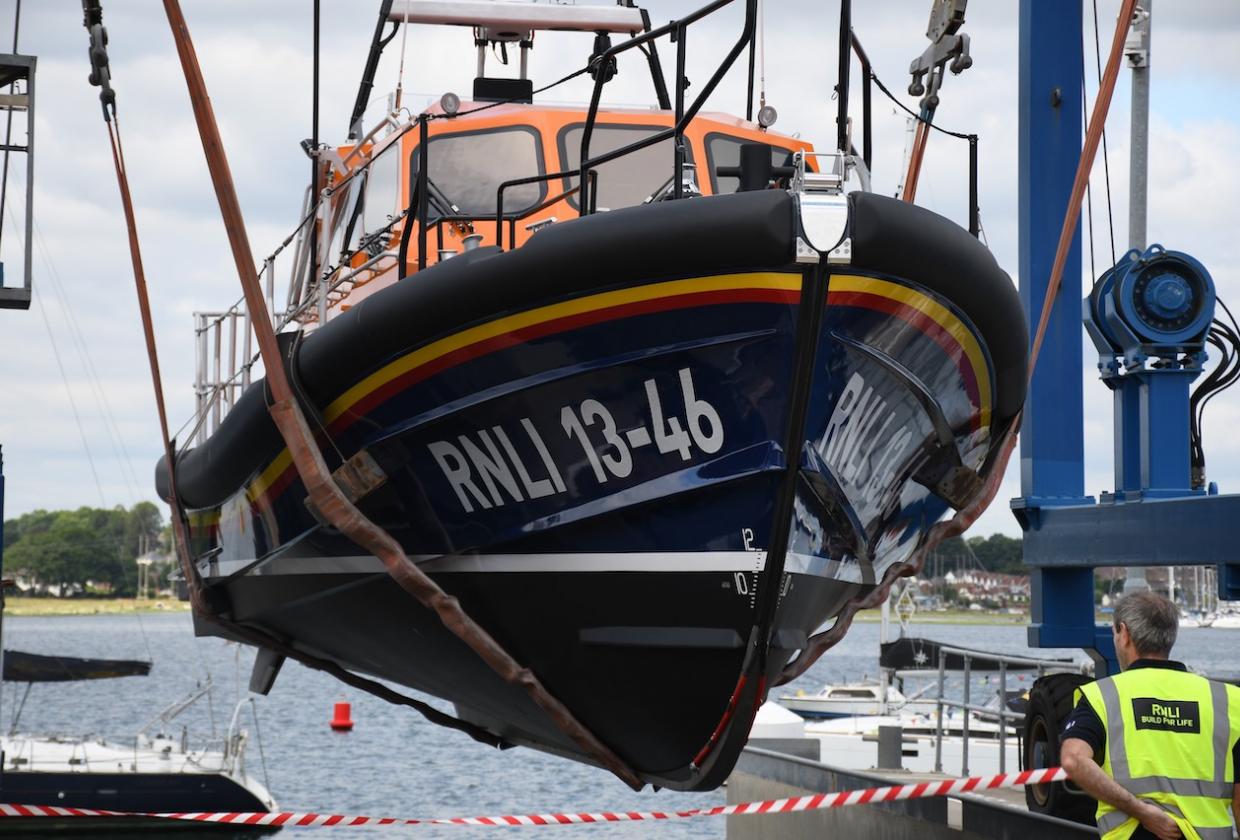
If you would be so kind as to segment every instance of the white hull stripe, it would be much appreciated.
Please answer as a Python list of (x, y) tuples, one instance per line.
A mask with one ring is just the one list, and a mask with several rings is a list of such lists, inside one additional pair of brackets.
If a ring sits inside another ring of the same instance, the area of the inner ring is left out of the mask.
[[(719, 551), (713, 552), (556, 553), (459, 555), (432, 557), (415, 555), (412, 559), (427, 573), (573, 573), (626, 572), (649, 573), (693, 572), (708, 573), (762, 572), (765, 567), (766, 551)], [(260, 575), (347, 574), (383, 574), (386, 569), (378, 558), (368, 555), (326, 557), (278, 557), (260, 564), (249, 574)], [(211, 567), (207, 577), (230, 575), (249, 564), (241, 561), (219, 563)]]
[(446, 557), (419, 564), (426, 572), (702, 572), (752, 572), (764, 570), (766, 552), (658, 552), (508, 555), (471, 555)]
[(867, 577), (867, 567), (863, 567), (858, 561), (843, 562), (822, 557), (793, 551), (788, 551), (785, 562), (785, 572), (792, 574), (803, 574), (837, 580), (847, 583), (866, 584), (874, 584), (872, 571)]

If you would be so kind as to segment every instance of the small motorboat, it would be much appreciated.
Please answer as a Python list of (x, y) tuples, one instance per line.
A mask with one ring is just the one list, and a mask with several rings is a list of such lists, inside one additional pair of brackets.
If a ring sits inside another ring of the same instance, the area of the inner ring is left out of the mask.
[(793, 693), (780, 695), (778, 703), (806, 718), (827, 718), (872, 716), (892, 714), (899, 712), (930, 714), (936, 709), (936, 701), (906, 697), (893, 683), (880, 681), (869, 680), (851, 683), (826, 685), (817, 692), (810, 693), (800, 690)]
[[(933, 523), (977, 498), (1025, 396), (1028, 331), (1013, 282), (971, 233), (928, 210), (862, 190), (865, 163), (850, 147), (823, 152), (758, 120), (701, 110), (703, 103), (753, 38), (757, 2), (745, 2), (742, 35), (717, 74), (686, 104), (682, 74), (668, 97), (654, 42), (644, 11), (628, 5), (405, 1), (384, 3), (382, 22), (462, 25), (483, 62), (490, 43), (527, 51), (538, 29), (588, 32), (596, 97), (589, 107), (536, 102), (530, 79), (477, 78), (471, 100), (452, 94), (412, 119), (396, 110), (370, 133), (313, 153), (326, 190), (295, 235), (288, 309), (281, 324), (288, 368), (330, 470), (364, 476), (355, 504), (640, 781), (678, 789), (713, 789), (730, 773), (762, 700), (816, 631), (919, 552)], [(525, 745), (586, 762), (605, 763), (520, 685), (502, 676), (308, 502), (307, 487), (269, 414), (263, 383), (208, 361), (207, 346), (245, 313), (200, 317), (199, 434), (176, 455), (176, 492), (187, 516), (204, 609), (199, 631), (245, 638), (254, 631), (316, 661), (428, 693), (454, 704), (459, 726), (502, 745)], [(651, 67), (657, 100), (651, 109), (599, 105), (614, 60), (641, 46)], [(729, 3), (717, 3), (669, 27), (684, 28)], [(167, 463), (156, 478), (170, 500)], [(609, 33), (634, 37), (612, 48)]]

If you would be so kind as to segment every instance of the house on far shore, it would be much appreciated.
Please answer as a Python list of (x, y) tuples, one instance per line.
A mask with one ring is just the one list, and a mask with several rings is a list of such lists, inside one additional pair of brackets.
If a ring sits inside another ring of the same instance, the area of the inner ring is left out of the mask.
[(969, 609), (989, 609), (1022, 610), (1027, 608), (1030, 598), (1030, 581), (1029, 576), (977, 570), (953, 570), (940, 577), (929, 579), (921, 579), (917, 583), (919, 601), (916, 606), (922, 607), (921, 599), (927, 601), (926, 609), (942, 609), (942, 606), (929, 606), (936, 598), (939, 603), (954, 601)]

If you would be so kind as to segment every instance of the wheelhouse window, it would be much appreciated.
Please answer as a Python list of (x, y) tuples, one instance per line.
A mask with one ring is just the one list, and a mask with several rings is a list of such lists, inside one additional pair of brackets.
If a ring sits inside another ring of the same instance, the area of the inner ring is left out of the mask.
[(383, 152), (365, 169), (357, 172), (347, 184), (333, 195), (331, 207), (331, 238), (328, 253), (328, 259), (343, 261), (365, 245), (375, 256), (384, 248), (383, 237), (368, 238), (383, 230), (399, 212), (396, 208), (399, 184), (399, 158), (395, 144)]
[[(674, 143), (670, 138), (598, 166), (597, 206), (601, 209), (612, 209), (638, 205), (655, 196), (670, 182), (674, 168)], [(664, 130), (664, 127), (609, 124), (596, 124), (591, 137), (590, 153), (591, 157), (618, 149)], [(579, 169), (584, 124), (569, 125), (561, 131), (558, 140), (563, 167), (566, 171)], [(575, 193), (569, 200), (574, 207), (579, 207)], [(575, 186), (578, 179), (569, 179), (569, 187)]]
[(363, 231), (367, 236), (386, 227), (401, 210), (397, 206), (399, 191), (399, 143), (392, 143), (373, 160), (365, 175), (366, 180), (363, 216)]
[(350, 253), (356, 250), (361, 234), (361, 221), (365, 182), (364, 176), (354, 178), (342, 189), (336, 191), (331, 198), (331, 236), (326, 255), (327, 262), (342, 260)]
[[(459, 213), (479, 217), (496, 214), (498, 188), (506, 181), (545, 173), (539, 134), (531, 127), (513, 127), (430, 137), (428, 146), (429, 210), (431, 217), (437, 217)], [(547, 187), (544, 182), (510, 187), (504, 193), (504, 215), (518, 214), (537, 206), (545, 195)], [(412, 155), (410, 171), (416, 175), (421, 154), (415, 149)]]
[[(740, 179), (732, 176), (717, 176), (718, 167), (740, 165), (740, 149), (743, 144), (755, 142), (750, 139), (721, 134), (711, 134), (706, 137), (708, 158), (711, 180), (715, 194), (735, 193), (739, 189)], [(790, 165), (793, 152), (785, 147), (769, 146), (773, 166)]]

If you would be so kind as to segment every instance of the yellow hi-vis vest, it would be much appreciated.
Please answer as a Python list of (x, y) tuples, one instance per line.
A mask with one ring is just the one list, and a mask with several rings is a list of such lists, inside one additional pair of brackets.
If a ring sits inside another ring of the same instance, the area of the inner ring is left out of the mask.
[[(1106, 739), (1103, 770), (1130, 793), (1158, 804), (1174, 818), (1188, 840), (1229, 840), (1233, 837), (1231, 807), (1235, 774), (1231, 752), (1240, 736), (1240, 689), (1183, 671), (1163, 668), (1138, 668), (1077, 688), (1077, 699), (1084, 698), (1105, 725)], [(1126, 840), (1137, 830), (1139, 822), (1100, 800), (1097, 810), (1097, 824), (1104, 840)]]

